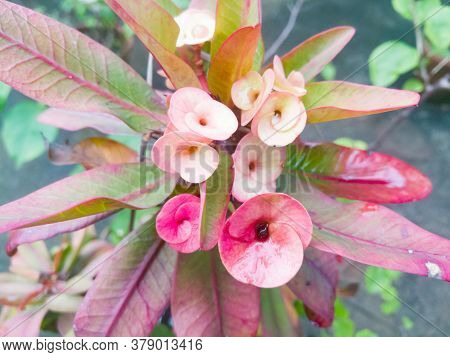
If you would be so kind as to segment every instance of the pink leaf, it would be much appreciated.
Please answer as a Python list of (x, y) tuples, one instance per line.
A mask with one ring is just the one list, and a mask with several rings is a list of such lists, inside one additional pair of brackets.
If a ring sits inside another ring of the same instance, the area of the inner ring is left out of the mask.
[(242, 284), (229, 275), (221, 263), (216, 250), (208, 252), (199, 252), (188, 255), (179, 255), (177, 265), (174, 286), (172, 293), (171, 310), (174, 323), (174, 330), (178, 336), (197, 336), (201, 337), (212, 336), (256, 336), (259, 320), (259, 289), (249, 285)]
[(0, 233), (11, 230), (71, 220), (116, 210), (122, 208), (142, 209), (156, 206), (165, 200), (171, 193), (175, 185), (175, 178), (150, 165), (132, 164), (103, 166), (66, 178), (34, 192), (29, 195), (0, 207)]
[(403, 203), (422, 199), (428, 196), (432, 189), (432, 185), (429, 179), (414, 167), (394, 157), (380, 153), (348, 148), (331, 143), (317, 144), (309, 144), (299, 143), (288, 148), (288, 158), (285, 167), (298, 173), (299, 177), (314, 185), (327, 194), (334, 196), (377, 203)]
[(314, 317), (314, 321), (321, 327), (329, 327), (333, 321), (334, 317), (334, 303), (336, 296), (336, 289), (338, 281), (338, 262), (335, 255), (310, 248), (305, 251), (305, 253), (303, 265), (298, 273), (288, 284), (289, 287), (297, 297), (298, 299), (302, 300), (306, 307), (314, 313), (308, 317)]
[(200, 245), (201, 250), (209, 250), (215, 247), (222, 232), (230, 200), (230, 193), (233, 182), (232, 159), (227, 153), (221, 151), (219, 167), (211, 177), (200, 185), (201, 206)]
[(355, 32), (354, 28), (346, 26), (341, 26), (332, 28), (315, 35), (300, 44), (282, 57), (282, 62), (287, 74), (293, 71), (300, 71), (307, 81), (313, 79), (316, 75), (320, 73), (325, 66), (332, 61), (351, 39)]
[(42, 321), (48, 310), (45, 308), (39, 307), (31, 308), (21, 311), (14, 312), (12, 308), (3, 307), (8, 310), (2, 310), (2, 314), (1, 319), (4, 315), (8, 316), (10, 312), (13, 316), (5, 321), (0, 321), (0, 337), (38, 337), (40, 333), (40, 328)]
[(421, 96), (415, 92), (363, 85), (339, 81), (325, 81), (306, 84), (307, 93), (303, 98), (307, 113), (309, 123), (318, 123), (375, 114), (387, 112), (417, 105)]
[(361, 202), (346, 204), (334, 200), (314, 189), (308, 193), (300, 191), (291, 194), (304, 204), (312, 218), (315, 229), (311, 247), (345, 257), (366, 264), (450, 281), (450, 240), (424, 230), (388, 208), (374, 204)]
[(208, 85), (211, 93), (218, 96), (225, 105), (232, 105), (231, 90), (234, 83), (246, 74), (252, 69), (255, 55), (259, 41), (261, 37), (261, 25), (253, 27), (244, 27), (231, 34), (212, 58), (210, 68), (208, 74)]
[(15, 230), (10, 233), (5, 248), (9, 256), (13, 255), (19, 245), (31, 243), (40, 240), (45, 240), (56, 236), (60, 234), (74, 232), (96, 223), (110, 216), (113, 212), (110, 213), (100, 214), (76, 219), (64, 222), (61, 222), (34, 227)]
[(178, 26), (170, 14), (156, 3), (150, 0), (136, 0), (132, 1), (122, 0), (104, 0), (121, 19), (129, 25), (147, 48), (155, 57), (167, 75), (171, 82), (176, 88), (191, 87), (196, 87), (201, 88), (200, 82), (192, 68), (185, 62), (174, 54), (176, 41), (179, 31)]
[(106, 262), (94, 281), (76, 315), (74, 322), (74, 329), (77, 336), (100, 336), (105, 337), (118, 336), (127, 337), (148, 336), (159, 319), (169, 304), (172, 275), (177, 254), (157, 238), (154, 219), (128, 236), (115, 250)]
[(105, 134), (116, 135), (138, 135), (135, 131), (131, 129), (123, 122), (118, 118), (112, 115), (102, 113), (82, 112), (64, 110), (53, 108), (49, 108), (40, 114), (38, 118), (39, 122), (69, 131), (77, 131), (86, 128), (92, 128)]
[(0, 80), (33, 99), (37, 100), (56, 108), (109, 114), (120, 118), (130, 127), (139, 132), (160, 128), (165, 120), (164, 108), (157, 96), (148, 85), (134, 70), (111, 51), (77, 31), (54, 20), (24, 7), (2, 0), (0, 0)]

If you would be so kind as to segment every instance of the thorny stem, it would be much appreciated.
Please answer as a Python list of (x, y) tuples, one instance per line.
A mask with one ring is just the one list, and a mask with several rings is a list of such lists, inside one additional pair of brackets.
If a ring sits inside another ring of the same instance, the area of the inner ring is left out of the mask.
[(278, 51), (290, 34), (294, 28), (301, 9), (305, 0), (297, 0), (295, 4), (290, 9), (290, 16), (288, 22), (279, 36), (266, 52), (264, 60), (266, 62), (270, 60)]

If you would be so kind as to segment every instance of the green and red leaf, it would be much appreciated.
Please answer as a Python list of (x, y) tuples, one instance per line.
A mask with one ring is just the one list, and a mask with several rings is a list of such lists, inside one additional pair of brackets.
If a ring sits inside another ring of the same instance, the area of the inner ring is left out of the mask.
[(419, 200), (428, 196), (432, 189), (432, 184), (426, 176), (414, 167), (394, 157), (380, 153), (361, 150), (340, 146), (332, 143), (312, 144), (298, 143), (288, 147), (285, 167), (296, 172), (300, 178), (317, 187), (322, 191), (330, 195), (349, 199), (380, 203), (402, 203)]
[(0, 80), (31, 98), (60, 109), (76, 110), (86, 112), (99, 112), (113, 115), (121, 119), (130, 127), (139, 132), (145, 132), (162, 126), (166, 119), (165, 110), (157, 96), (148, 85), (134, 70), (111, 51), (77, 31), (52, 19), (31, 10), (4, 0), (0, 0)]
[(261, 23), (261, 5), (260, 0), (217, 0), (216, 17), (216, 27), (214, 36), (211, 42), (211, 56), (214, 57), (224, 43), (234, 32), (243, 27), (255, 26)]
[(172, 250), (157, 236), (154, 218), (150, 221), (144, 224), (122, 241), (105, 261), (92, 286), (89, 290), (75, 317), (74, 324), (74, 329), (77, 336), (94, 336), (109, 337), (114, 336), (131, 337), (147, 337), (162, 315), (169, 304), (172, 279), (177, 254)]
[(180, 58), (175, 55), (175, 48), (176, 42), (179, 32), (179, 28), (171, 15), (159, 5), (151, 0), (136, 0), (132, 1), (124, 0), (104, 0), (120, 18), (132, 28), (135, 33), (159, 63), (171, 82), (176, 88), (191, 87), (196, 87), (201, 88), (200, 82), (192, 68)]
[(172, 292), (171, 311), (174, 323), (174, 329), (177, 336), (196, 336), (203, 337), (210, 336), (214, 337), (227, 336), (256, 336), (259, 322), (259, 288), (241, 283), (230, 276), (221, 262), (218, 252), (216, 250), (207, 252), (199, 252), (187, 255), (179, 255), (175, 274), (174, 287)]
[(0, 207), (0, 233), (18, 229), (71, 220), (98, 214), (114, 211), (121, 208), (143, 209), (155, 206), (164, 201), (172, 192), (176, 182), (175, 178), (150, 165), (136, 164), (109, 165), (97, 168), (66, 178), (34, 192), (29, 195)]
[(355, 32), (354, 28), (346, 26), (341, 26), (332, 28), (315, 35), (300, 44), (282, 57), (283, 65), (287, 74), (293, 71), (300, 71), (303, 75), (305, 80), (309, 81), (322, 71), (325, 66), (333, 60), (352, 38)]
[(261, 35), (261, 25), (253, 27), (245, 27), (238, 30), (229, 36), (212, 59), (208, 75), (208, 85), (211, 93), (218, 96), (224, 104), (232, 106), (231, 91), (233, 84), (252, 69), (256, 52)]
[(307, 208), (315, 226), (311, 247), (366, 264), (450, 281), (450, 240), (427, 231), (421, 228), (388, 208), (371, 203), (359, 202), (347, 204), (339, 202), (310, 187), (308, 193), (300, 188), (291, 194)]
[(310, 83), (306, 85), (307, 94), (303, 97), (303, 101), (307, 110), (308, 123), (318, 123), (382, 113), (417, 105), (420, 99), (420, 95), (415, 92), (363, 85), (340, 81), (323, 81)]
[(201, 216), (200, 233), (200, 248), (203, 250), (209, 250), (215, 247), (222, 232), (226, 217), (230, 200), (230, 195), (233, 182), (233, 169), (232, 171), (233, 162), (231, 156), (224, 152), (220, 152), (220, 159), (219, 166), (211, 177), (206, 181), (200, 185), (201, 209), (200, 218)]

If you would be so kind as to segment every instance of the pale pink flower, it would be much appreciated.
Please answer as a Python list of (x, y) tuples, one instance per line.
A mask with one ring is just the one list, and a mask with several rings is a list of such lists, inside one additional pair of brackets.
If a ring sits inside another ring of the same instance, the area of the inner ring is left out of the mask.
[(175, 131), (165, 134), (155, 142), (152, 151), (152, 160), (154, 164), (164, 171), (170, 173), (179, 173), (183, 179), (191, 183), (199, 183), (208, 179), (214, 172), (217, 168), (219, 163), (219, 155), (215, 149), (209, 146), (210, 140), (203, 138), (191, 133)]
[(229, 273), (236, 279), (242, 282), (264, 288), (271, 288), (280, 286), (291, 280), (299, 270), (302, 264), (304, 251), (311, 241), (312, 233), (312, 223), (307, 211), (300, 202), (285, 194), (273, 193), (257, 196), (247, 201), (235, 211), (225, 224), (222, 235), (219, 241), (219, 250), (222, 261)]
[(298, 97), (304, 96), (307, 92), (305, 88), (305, 80), (301, 72), (297, 71), (292, 71), (286, 79), (285, 71), (282, 62), (279, 56), (274, 56), (273, 66), (275, 74), (275, 83), (274, 87), (276, 91), (290, 93)]
[(303, 131), (306, 125), (307, 117), (306, 111), (304, 105), (295, 95), (284, 92), (273, 92), (266, 101), (253, 120), (251, 129), (254, 135), (258, 136), (264, 143), (270, 146), (276, 146), (280, 147), (285, 146), (293, 142)]
[(168, 112), (169, 117), (176, 130), (184, 132), (190, 132), (199, 136), (213, 140), (218, 140), (222, 141), (228, 139), (238, 128), (238, 121), (234, 113), (228, 107), (221, 103), (212, 99), (209, 94), (200, 89), (188, 87), (177, 90), (172, 96)]
[(200, 248), (199, 215), (200, 217), (200, 198), (190, 194), (180, 194), (166, 202), (158, 215), (156, 221), (156, 229), (160, 238), (167, 242), (172, 248), (182, 253), (192, 253)]
[(253, 119), (273, 90), (275, 78), (274, 71), (271, 69), (267, 69), (262, 77), (257, 71), (251, 71), (242, 78), (236, 82), (234, 84), (232, 88), (232, 98), (235, 105), (242, 110), (241, 121), (241, 125), (245, 126)]
[(174, 18), (180, 29), (180, 30), (176, 46), (181, 47), (185, 45), (193, 45), (202, 44), (212, 39), (215, 31), (215, 27), (216, 23), (215, 18), (215, 14), (211, 11), (189, 8)]
[(282, 172), (285, 156), (285, 152), (284, 148), (276, 148), (268, 146), (251, 133), (249, 133), (241, 139), (233, 155), (234, 167), (234, 181), (232, 191), (233, 197), (239, 201), (244, 202), (253, 197), (264, 193), (275, 192), (276, 188), (276, 181)]

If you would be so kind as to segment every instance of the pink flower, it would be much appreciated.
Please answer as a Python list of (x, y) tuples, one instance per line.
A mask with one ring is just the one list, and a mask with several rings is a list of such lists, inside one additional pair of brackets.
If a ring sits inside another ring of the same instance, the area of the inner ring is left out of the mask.
[(167, 242), (172, 248), (182, 253), (191, 253), (200, 249), (200, 234), (199, 230), (200, 218), (200, 198), (190, 194), (181, 194), (167, 201), (158, 215), (156, 221), (156, 229), (160, 238)]
[(238, 128), (238, 122), (236, 116), (228, 107), (221, 103), (212, 99), (208, 94), (200, 89), (188, 87), (177, 90), (172, 96), (168, 113), (169, 117), (176, 130), (184, 132), (190, 132), (199, 136), (213, 140), (227, 140)]
[(270, 146), (276, 146), (280, 147), (285, 146), (291, 143), (299, 136), (306, 126), (307, 117), (305, 107), (298, 97), (292, 94), (284, 92), (273, 92), (266, 101), (252, 122), (252, 133), (257, 136), (266, 144)]
[(269, 147), (251, 133), (249, 133), (241, 139), (233, 155), (234, 165), (234, 181), (232, 191), (234, 198), (242, 202), (263, 193), (275, 192), (276, 188), (276, 181), (282, 172), (285, 155), (285, 150), (280, 148)]
[(312, 235), (312, 223), (308, 213), (301, 203), (285, 194), (272, 193), (257, 196), (247, 201), (235, 211), (225, 224), (222, 235), (219, 241), (219, 250), (222, 261), (229, 273), (236, 279), (242, 282), (264, 288), (270, 288), (280, 286), (288, 282), (298, 271), (302, 265), (304, 249), (309, 245)]
[(178, 37), (176, 46), (179, 47), (186, 45), (194, 45), (201, 44), (210, 40), (211, 40), (214, 34), (216, 22), (215, 21), (215, 14), (210, 11), (191, 8), (186, 10), (174, 18), (180, 28), (180, 32)]
[(292, 71), (286, 79), (285, 71), (282, 62), (279, 56), (274, 56), (273, 66), (275, 74), (275, 84), (274, 86), (276, 91), (290, 93), (298, 97), (304, 96), (307, 92), (305, 88), (305, 80), (301, 72), (297, 71)]
[(257, 71), (251, 71), (241, 79), (234, 83), (232, 90), (232, 98), (235, 105), (242, 110), (241, 125), (245, 126), (251, 121), (269, 96), (272, 91), (274, 86), (275, 76), (272, 69), (267, 69), (262, 77)]
[(199, 183), (208, 179), (214, 172), (217, 168), (219, 163), (219, 156), (216, 150), (209, 145), (210, 140), (201, 137), (191, 133), (175, 131), (171, 132), (169, 131), (155, 142), (152, 151), (152, 160), (155, 165), (165, 172), (174, 173), (179, 173), (184, 180), (191, 183)]

